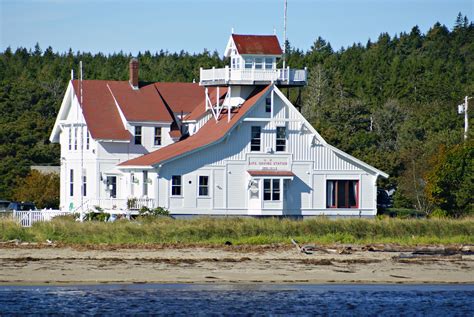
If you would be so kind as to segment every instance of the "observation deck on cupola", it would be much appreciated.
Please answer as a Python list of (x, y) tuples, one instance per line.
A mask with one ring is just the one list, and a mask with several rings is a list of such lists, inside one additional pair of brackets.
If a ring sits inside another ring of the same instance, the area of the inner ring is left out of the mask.
[[(226, 47), (224, 56), (230, 59), (230, 64), (224, 68), (200, 69), (200, 86), (207, 86), (255, 85), (267, 85), (272, 83), (282, 87), (299, 87), (307, 85), (307, 69), (291, 69), (289, 66), (283, 67), (282, 57), (283, 53), (277, 37), (274, 35), (242, 35), (232, 34)], [(281, 68), (276, 67), (281, 64)]]

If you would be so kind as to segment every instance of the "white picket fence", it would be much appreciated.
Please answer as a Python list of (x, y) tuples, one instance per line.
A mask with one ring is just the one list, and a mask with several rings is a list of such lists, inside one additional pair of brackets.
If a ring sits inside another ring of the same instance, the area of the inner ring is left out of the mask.
[(68, 212), (63, 212), (59, 210), (45, 209), (43, 210), (13, 211), (13, 219), (17, 221), (24, 227), (31, 227), (33, 223), (44, 221), (51, 221), (54, 217), (66, 215), (71, 214)]

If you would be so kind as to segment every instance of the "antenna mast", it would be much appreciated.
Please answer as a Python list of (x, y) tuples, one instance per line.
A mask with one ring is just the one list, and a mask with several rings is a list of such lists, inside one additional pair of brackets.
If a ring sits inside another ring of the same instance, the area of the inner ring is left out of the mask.
[(287, 18), (287, 0), (284, 0), (284, 38), (283, 55), (283, 69), (285, 69), (286, 65), (286, 36)]

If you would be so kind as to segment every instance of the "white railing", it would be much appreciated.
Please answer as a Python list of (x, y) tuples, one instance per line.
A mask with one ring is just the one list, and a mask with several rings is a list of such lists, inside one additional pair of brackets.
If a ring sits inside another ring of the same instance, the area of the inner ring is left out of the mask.
[(228, 83), (230, 81), (238, 82), (239, 81), (251, 82), (255, 81), (264, 82), (282, 82), (290, 84), (305, 84), (307, 80), (307, 72), (306, 68), (301, 70), (291, 69), (289, 67), (282, 69), (274, 69), (270, 70), (264, 69), (232, 69), (227, 66), (224, 68), (200, 69), (200, 83), (220, 82)]
[(155, 208), (155, 203), (154, 199), (148, 198), (131, 198), (127, 199), (115, 198), (101, 198), (99, 199), (89, 199), (88, 204), (88, 209), (99, 207), (105, 211), (110, 210), (139, 210), (143, 207), (147, 207), (147, 208), (151, 209)]
[(69, 212), (65, 212), (58, 210), (48, 210), (43, 210), (18, 211), (14, 210), (12, 215), (13, 219), (20, 223), (21, 226), (26, 227), (30, 227), (33, 223), (45, 221), (51, 221), (54, 217), (66, 215), (70, 214)]

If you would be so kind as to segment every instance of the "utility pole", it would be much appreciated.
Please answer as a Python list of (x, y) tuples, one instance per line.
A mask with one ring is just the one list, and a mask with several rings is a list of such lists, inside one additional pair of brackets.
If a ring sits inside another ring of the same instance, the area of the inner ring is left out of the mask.
[(464, 121), (465, 119), (464, 126), (464, 140), (466, 141), (468, 137), (469, 122), (468, 109), (468, 100), (472, 99), (474, 97), (471, 97), (465, 96), (464, 103), (460, 105), (458, 105), (458, 114), (463, 114), (464, 112)]

